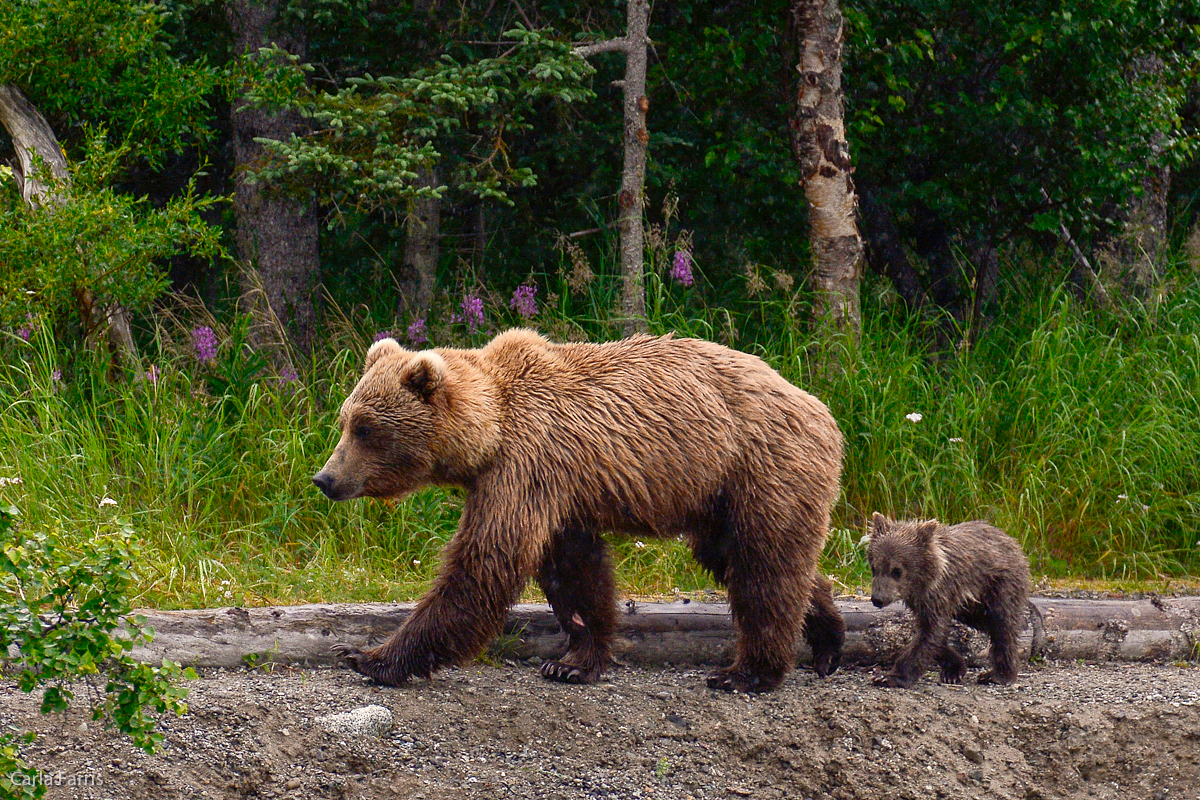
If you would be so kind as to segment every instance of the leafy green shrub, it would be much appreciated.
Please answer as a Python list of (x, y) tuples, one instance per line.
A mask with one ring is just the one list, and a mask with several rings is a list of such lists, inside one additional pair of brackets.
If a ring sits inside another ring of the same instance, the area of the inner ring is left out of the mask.
[[(151, 641), (153, 633), (140, 615), (133, 615), (129, 594), (136, 581), (132, 566), (140, 553), (131, 529), (125, 524), (69, 546), (57, 531), (27, 531), (16, 523), (16, 508), (0, 508), (0, 653), (7, 654), (14, 644), (19, 652), (10, 664), (17, 672), (17, 685), (26, 693), (42, 687), (41, 713), (65, 712), (73, 695), (71, 683), (104, 675), (103, 702), (93, 708), (92, 719), (105, 719), (142, 749), (153, 753), (163, 738), (156, 730), (158, 716), (168, 712), (183, 714), (188, 709), (183, 700), (187, 690), (174, 684), (182, 676), (195, 677), (195, 673), (167, 660), (158, 668), (132, 659), (133, 646)], [(7, 731), (0, 734), (0, 765), (6, 778), (15, 771), (31, 776), (31, 768), (19, 759), (20, 740), (30, 741), (30, 735)], [(35, 781), (28, 787), (9, 780), (0, 790), (0, 798), (11, 788), (36, 798), (45, 789)]]

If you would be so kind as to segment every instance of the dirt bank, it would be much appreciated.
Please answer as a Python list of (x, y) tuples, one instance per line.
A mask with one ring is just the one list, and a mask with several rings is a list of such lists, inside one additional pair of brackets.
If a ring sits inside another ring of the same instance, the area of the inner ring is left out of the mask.
[[(148, 756), (87, 720), (82, 707), (61, 718), (38, 718), (35, 698), (22, 695), (9, 682), (0, 687), (0, 720), (35, 728), (41, 735), (26, 757), (64, 785), (50, 786), (49, 798), (450, 798), (870, 798), (1200, 798), (1200, 668), (1180, 665), (1056, 663), (1033, 667), (1013, 687), (941, 686), (929, 680), (912, 691), (877, 689), (866, 669), (843, 671), (824, 681), (804, 670), (793, 674), (779, 692), (755, 698), (706, 690), (699, 668), (618, 668), (597, 687), (572, 687), (546, 683), (529, 663), (451, 670), (401, 689), (379, 689), (346, 671), (278, 668), (270, 674), (208, 669), (191, 687), (189, 715), (165, 722), (165, 750)], [(346, 741), (314, 724), (317, 717), (373, 703), (390, 709), (396, 724), (391, 734)]]

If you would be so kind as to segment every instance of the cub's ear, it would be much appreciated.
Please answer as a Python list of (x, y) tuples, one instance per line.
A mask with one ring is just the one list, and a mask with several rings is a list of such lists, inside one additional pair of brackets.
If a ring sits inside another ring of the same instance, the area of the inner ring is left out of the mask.
[(407, 387), (425, 401), (429, 401), (435, 392), (442, 386), (447, 369), (447, 365), (442, 357), (433, 351), (424, 351), (417, 354), (405, 367), (401, 375), (402, 384)]
[(374, 343), (367, 352), (363, 372), (366, 373), (377, 361), (386, 356), (402, 354), (408, 351), (401, 347), (395, 339), (389, 338), (384, 338)]
[(869, 534), (881, 534), (890, 528), (890, 520), (885, 516), (878, 512), (874, 512), (868, 527)]
[(915, 533), (917, 540), (926, 544), (932, 541), (934, 536), (941, 525), (940, 521), (936, 519), (929, 519), (921, 522), (917, 527)]

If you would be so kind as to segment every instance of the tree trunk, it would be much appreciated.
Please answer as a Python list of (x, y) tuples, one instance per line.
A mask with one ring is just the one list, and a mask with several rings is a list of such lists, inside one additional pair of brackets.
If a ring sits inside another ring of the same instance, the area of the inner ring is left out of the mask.
[[(54, 192), (47, 182), (45, 170), (64, 187), (69, 187), (70, 175), (65, 155), (53, 131), (41, 113), (16, 85), (0, 85), (0, 122), (12, 139), (18, 158), (14, 171), (24, 202), (31, 208), (56, 206), (70, 199)], [(133, 370), (137, 370), (138, 360), (128, 310), (114, 302), (98, 302), (89, 287), (82, 286), (75, 289), (85, 340), (101, 332), (107, 338), (109, 350), (115, 361)]]
[[(331, 644), (348, 643), (360, 646), (386, 638), (403, 622), (415, 604), (315, 604), (272, 608), (229, 608), (175, 611), (138, 610), (155, 631), (153, 642), (133, 648), (134, 658), (156, 664), (167, 658), (187, 666), (242, 668), (250, 660), (314, 665), (338, 663)], [(1134, 661), (1195, 659), (1200, 627), (1200, 598), (1189, 597), (1146, 600), (1038, 598), (1033, 598), (1019, 644), (1022, 658)], [(727, 603), (677, 602), (669, 604), (628, 602), (619, 613), (617, 636), (622, 660), (634, 663), (713, 664), (726, 660), (736, 634)], [(881, 610), (862, 600), (837, 600), (847, 628), (842, 663), (861, 665), (891, 664), (912, 635), (910, 613), (899, 603)], [(514, 638), (518, 657), (560, 658), (567, 639), (547, 605), (521, 604), (510, 609), (504, 633)], [(950, 638), (972, 663), (987, 663), (988, 637), (956, 624)], [(802, 641), (797, 650), (802, 663), (811, 655)]]
[[(1141, 193), (1130, 196), (1117, 214), (1122, 226), (1112, 239), (1100, 247), (1095, 254), (1103, 277), (1119, 283), (1142, 300), (1148, 299), (1162, 280), (1162, 265), (1167, 233), (1167, 203), (1171, 176), (1169, 166), (1156, 166), (1151, 163), (1143, 165), (1145, 174), (1141, 182)], [(1160, 57), (1153, 55), (1136, 58), (1129, 72), (1131, 81), (1160, 76), (1165, 67)], [(1160, 155), (1166, 143), (1166, 135), (1160, 132), (1150, 142), (1152, 161)]]
[(819, 326), (857, 342), (861, 329), (860, 286), (864, 246), (857, 227), (857, 202), (852, 175), (853, 171), (843, 125), (842, 56), (845, 24), (837, 0), (793, 0), (789, 21), (792, 35), (797, 41), (799, 83), (796, 114), (792, 126), (794, 152), (799, 162), (809, 216), (814, 265), (812, 282), (817, 298), (814, 313)]
[(619, 83), (623, 90), (623, 165), (621, 186), (618, 195), (618, 217), (622, 271), (621, 322), (623, 336), (648, 331), (645, 306), (644, 271), (644, 183), (649, 135), (645, 125), (650, 102), (646, 94), (649, 0), (629, 0), (627, 14), (627, 32), (624, 38), (576, 48), (575, 52), (582, 57), (617, 50), (624, 52), (626, 60), (625, 78)]
[[(401, 318), (408, 316), (424, 318), (428, 313), (433, 297), (440, 254), (440, 200), (433, 197), (420, 197), (412, 201), (406, 220), (406, 239), (404, 261), (396, 280), (400, 295), (398, 309)], [(437, 177), (433, 170), (421, 167), (418, 171), (418, 185), (425, 187), (438, 187)]]
[[(235, 102), (232, 115), (235, 162), (234, 201), (237, 251), (242, 262), (258, 271), (270, 312), (276, 317), (301, 349), (307, 351), (314, 333), (316, 311), (314, 299), (319, 279), (317, 216), (311, 200), (287, 195), (247, 179), (247, 172), (262, 166), (269, 154), (256, 138), (283, 140), (306, 128), (296, 112), (259, 109)], [(303, 33), (278, 29), (276, 23), (284, 4), (279, 0), (230, 0), (225, 8), (233, 36), (236, 56), (273, 43), (302, 59), (307, 51)], [(243, 281), (243, 292), (253, 297), (254, 281)]]

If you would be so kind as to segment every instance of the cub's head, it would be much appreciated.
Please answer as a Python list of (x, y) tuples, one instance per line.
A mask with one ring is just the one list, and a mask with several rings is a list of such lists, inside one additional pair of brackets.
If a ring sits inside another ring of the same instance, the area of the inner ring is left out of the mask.
[(341, 407), (339, 419), (340, 439), (324, 467), (313, 478), (313, 482), (328, 498), (337, 501), (365, 496), (391, 498), (442, 478), (439, 472), (448, 413), (454, 413), (448, 396), (449, 368), (441, 355), (431, 351), (416, 353), (405, 350), (392, 338), (377, 341), (367, 352), (363, 376)]
[(929, 591), (940, 579), (945, 566), (944, 556), (937, 534), (942, 525), (936, 520), (906, 521), (894, 521), (876, 512), (870, 524), (867, 557), (872, 574), (871, 599), (874, 605), (881, 608), (899, 599), (909, 599)]

